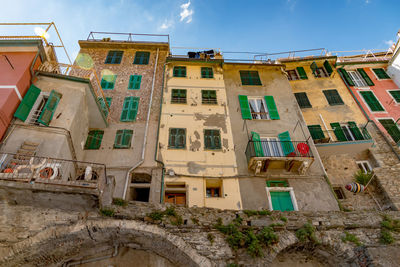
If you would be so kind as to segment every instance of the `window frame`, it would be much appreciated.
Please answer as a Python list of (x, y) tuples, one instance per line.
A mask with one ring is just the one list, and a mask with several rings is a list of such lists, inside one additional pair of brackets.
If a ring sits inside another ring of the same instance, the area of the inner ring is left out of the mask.
[[(300, 76), (297, 70), (298, 69), (289, 69), (291, 70), (286, 70), (286, 71), (288, 75), (288, 79), (289, 81), (293, 81), (300, 80)], [(292, 79), (292, 77), (289, 72), (294, 72), (295, 76), (296, 74), (297, 79)]]
[[(139, 75), (135, 74), (134, 75), (130, 75), (128, 83), (128, 90), (139, 90), (141, 86), (142, 76), (143, 75)], [(135, 82), (135, 77), (140, 77), (139, 80), (139, 82)], [(136, 86), (138, 83), (138, 88), (136, 88)]]
[[(35, 102), (32, 107), (25, 121), (26, 123), (31, 124), (42, 126), (44, 126), (44, 125), (38, 122), (40, 115), (43, 111), (44, 107), (46, 104), (49, 98), (50, 94), (50, 92), (45, 91), (41, 91)], [(42, 101), (44, 101), (43, 105), (39, 111), (38, 109)], [(37, 118), (34, 118), (34, 116), (37, 116)], [(39, 113), (35, 115), (34, 113)]]
[[(378, 98), (372, 90), (361, 90), (357, 91), (360, 97), (364, 104), (368, 109), (371, 113), (387, 113), (386, 109), (385, 108), (382, 104)], [(365, 92), (372, 92), (372, 93), (377, 100), (380, 105), (383, 109), (382, 111), (372, 111), (372, 110), (369, 105), (367, 101), (365, 100), (363, 95), (361, 94)]]
[[(373, 73), (376, 78), (376, 79), (380, 81), (381, 80), (389, 80), (391, 79), (387, 72), (388, 71), (383, 68), (370, 68), (371, 72)], [(375, 72), (375, 69), (380, 69), (384, 71), (384, 73), (389, 77), (387, 78), (379, 78), (378, 74)]]
[[(250, 111), (252, 118), (252, 120), (271, 120), (267, 104), (266, 105), (265, 97), (249, 96), (248, 97), (248, 102)], [(263, 106), (264, 104), (265, 112), (261, 112), (260, 109), (259, 105), (258, 107), (258, 102), (255, 100), (259, 100), (261, 99)], [(252, 101), (256, 101), (255, 103), (257, 104), (258, 112), (252, 112), (253, 108), (250, 102)], [(268, 118), (262, 118), (261, 116), (264, 115)], [(256, 116), (260, 116), (260, 117), (260, 118), (254, 117)]]
[[(130, 96), (126, 96), (128, 97), (125, 97), (123, 102), (122, 107), (120, 119), (121, 122), (131, 122), (136, 121), (138, 113), (139, 113), (140, 97)], [(133, 119), (130, 119), (129, 117), (129, 113), (133, 111), (134, 111), (133, 105), (134, 107), (134, 102), (137, 102), (137, 107), (135, 115)], [(127, 112), (126, 116), (124, 118), (122, 117), (124, 110), (125, 112), (124, 106), (128, 99), (129, 99), (129, 102), (128, 107), (126, 112)]]
[[(135, 53), (135, 57), (133, 63), (135, 65), (148, 65), (150, 61), (150, 51), (136, 51)], [(141, 56), (140, 57), (138, 56), (139, 52)], [(148, 55), (146, 57), (142, 56), (144, 55)], [(137, 61), (137, 58), (139, 62), (135, 62)], [(142, 62), (145, 61), (145, 63)]]
[(173, 69), (173, 77), (182, 78), (186, 78), (187, 76), (187, 70), (186, 66), (174, 66)]
[[(282, 148), (281, 141), (278, 136), (270, 136), (260, 135), (260, 143), (261, 149), (263, 153), (264, 157), (284, 157), (284, 152)], [(268, 148), (270, 153), (265, 153), (268, 152), (264, 149), (267, 148), (263, 146), (263, 141), (268, 143), (265, 144), (269, 147)], [(275, 147), (271, 144), (275, 143), (276, 147)]]
[[(171, 104), (187, 104), (187, 89), (171, 89)], [(174, 97), (174, 93), (175, 91), (178, 95), (184, 92), (185, 96), (183, 98), (182, 96)], [(177, 91), (179, 92), (176, 92)]]
[[(218, 179), (205, 179), (204, 183), (205, 191), (205, 197), (208, 198), (222, 198), (224, 197), (223, 192), (223, 179), (216, 178)], [(218, 194), (216, 197), (215, 193), (215, 189), (218, 189)], [(207, 191), (210, 189), (212, 192), (210, 196)]]
[[(105, 60), (104, 64), (121, 64), (124, 52), (123, 50), (109, 50)], [(109, 57), (111, 52), (117, 53), (121, 52), (121, 56), (120, 57), (114, 56), (116, 55), (111, 56), (111, 60), (110, 61), (112, 62), (107, 63)], [(113, 62), (117, 60), (118, 60), (119, 57), (119, 61), (117, 62)]]
[[(117, 77), (118, 76), (114, 74), (112, 75), (103, 75), (100, 82), (100, 86), (102, 90), (114, 90)], [(102, 82), (103, 84), (103, 79), (105, 83), (106, 81), (107, 86), (112, 83), (104, 79), (105, 76), (112, 76), (113, 78), (112, 87), (110, 88), (104, 88)]]
[[(363, 171), (363, 173), (368, 173), (372, 172), (373, 169), (371, 165), (368, 160), (364, 160), (360, 161), (356, 161), (356, 163), (359, 168), (359, 169)], [(360, 164), (363, 167), (361, 168), (360, 169)], [(364, 166), (367, 165), (367, 168)]]
[[(218, 104), (217, 97), (217, 90), (201, 90), (202, 102), (202, 104), (212, 105), (216, 105)], [(214, 92), (215, 94), (215, 99), (210, 96), (210, 92), (211, 93)], [(207, 93), (208, 95), (206, 99), (204, 98), (204, 94)]]
[[(104, 131), (102, 130), (90, 130), (88, 133), (84, 147), (84, 150), (96, 150), (100, 149), (102, 140), (104, 135)], [(97, 138), (99, 141), (99, 143), (97, 147), (91, 147), (94, 138)], [(91, 141), (90, 144), (88, 144), (89, 140), (89, 138), (91, 138), (90, 141)], [(91, 134), (91, 133), (93, 133), (92, 137)], [(97, 134), (100, 134), (98, 137)]]
[[(201, 67), (201, 78), (207, 79), (211, 79), (214, 78), (213, 68), (211, 67)], [(210, 73), (210, 69), (211, 71), (211, 76)]]
[[(340, 92), (336, 89), (325, 89), (327, 90), (322, 90), (323, 94), (324, 94), (325, 98), (330, 106), (334, 106), (345, 105), (345, 104), (339, 93)], [(330, 103), (330, 101), (328, 99), (327, 94), (326, 96), (325, 92), (332, 92), (335, 91), (341, 102), (342, 103)]]
[(378, 117), (380, 118), (376, 118), (376, 119), (380, 124), (393, 141), (394, 142), (397, 144), (400, 144), (400, 139), (396, 142), (387, 130), (383, 125), (381, 122), (381, 120), (392, 120), (392, 121), (399, 131), (400, 131), (400, 127), (392, 117)]
[[(186, 149), (187, 137), (187, 132), (186, 128), (169, 128), (168, 143), (168, 149)], [(178, 130), (184, 130), (184, 142), (183, 146), (177, 146), (178, 140), (177, 142), (178, 138), (177, 139), (178, 135), (179, 137)], [(172, 130), (176, 130), (177, 132), (175, 136), (175, 142), (173, 145), (171, 142), (172, 138), (171, 137), (171, 132)]]
[(400, 95), (400, 89), (389, 89), (391, 90), (386, 90), (391, 97), (394, 101), (395, 104), (400, 104), (400, 98), (398, 103), (397, 101), (393, 95), (392, 96), (391, 92), (399, 92)]
[[(328, 78), (330, 77), (324, 66), (318, 66), (317, 64), (317, 70), (316, 68), (317, 75), (314, 74), (314, 78)], [(323, 76), (321, 74), (322, 72)]]
[[(222, 142), (221, 133), (220, 129), (205, 129), (203, 130), (204, 142), (204, 150), (221, 150), (222, 148)], [(206, 138), (210, 138), (211, 140), (210, 146), (207, 146)], [(215, 143), (215, 138), (218, 137), (219, 141), (218, 141), (219, 143), (217, 147)], [(208, 131), (210, 131), (211, 135), (206, 135), (207, 130)], [(216, 133), (218, 133), (218, 135), (213, 135)]]
[(289, 192), (290, 194), (291, 199), (294, 211), (299, 211), (297, 201), (294, 192), (293, 187), (270, 187), (266, 186), (265, 188), (266, 190), (268, 201), (268, 209), (271, 211), (273, 211), (272, 200), (270, 192)]
[[(306, 92), (298, 92), (294, 93), (296, 100), (298, 104), (301, 109), (306, 108), (312, 108), (312, 105), (308, 97)], [(307, 106), (301, 106), (299, 99), (296, 97), (301, 94), (304, 94), (305, 98), (307, 101), (309, 105)]]
[[(262, 86), (261, 77), (260, 79), (259, 72), (256, 70), (239, 70), (240, 77), (241, 81), (241, 84), (245, 86)], [(257, 77), (253, 77), (251, 76), (252, 72), (253, 74), (257, 74)], [(244, 83), (244, 79), (248, 79), (248, 83)], [(248, 76), (249, 77), (245, 77), (244, 74), (247, 74)]]
[[(132, 129), (120, 129), (116, 131), (116, 133), (113, 148), (116, 149), (127, 149), (131, 148), (132, 140), (134, 136), (134, 133)], [(117, 144), (117, 136), (119, 132), (121, 132), (122, 130), (122, 134), (121, 138), (122, 142), (121, 144)], [(123, 142), (125, 138), (126, 135), (130, 135), (129, 142), (128, 144), (123, 144)]]
[[(352, 80), (354, 84), (354, 87), (359, 88), (369, 88), (369, 86), (361, 75), (357, 70), (348, 70), (347, 72)], [(361, 85), (357, 84), (361, 81)], [(354, 76), (356, 76), (357, 80), (353, 77)]]

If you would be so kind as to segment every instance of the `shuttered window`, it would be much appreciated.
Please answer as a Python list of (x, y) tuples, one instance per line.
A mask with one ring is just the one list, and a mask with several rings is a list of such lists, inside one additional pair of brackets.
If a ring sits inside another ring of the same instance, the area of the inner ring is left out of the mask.
[(186, 77), (186, 67), (184, 66), (175, 66), (173, 70), (173, 76), (176, 77)]
[(302, 108), (311, 108), (312, 106), (308, 98), (306, 93), (305, 92), (301, 92), (299, 93), (295, 93), (295, 96), (298, 103), (301, 109)]
[(344, 103), (339, 94), (337, 90), (335, 89), (331, 89), (333, 90), (323, 90), (323, 92), (330, 106), (331, 105), (343, 105)]
[(114, 144), (114, 148), (118, 149), (129, 148), (131, 147), (131, 142), (133, 134), (133, 130), (125, 129), (121, 130), (117, 130), (115, 139)]
[(354, 86), (355, 85), (353, 81), (348, 73), (345, 69), (341, 68), (337, 70), (339, 71), (339, 72), (344, 79), (346, 83), (350, 86)]
[(241, 110), (242, 117), (243, 119), (247, 119), (251, 120), (252, 118), (252, 117), (249, 105), (248, 98), (246, 95), (239, 95), (239, 102)]
[[(243, 95), (239, 95), (239, 101), (241, 109), (242, 117), (244, 119), (269, 119), (276, 120), (280, 119), (278, 111), (273, 96), (264, 96), (264, 100), (259, 98), (252, 98), (249, 106), (249, 101), (247, 96)], [(266, 104), (268, 111), (268, 114), (265, 109)], [(265, 100), (265, 105), (264, 103)]]
[(55, 111), (60, 100), (62, 96), (63, 95), (59, 93), (54, 90), (52, 90), (48, 99), (38, 120), (38, 122), (46, 126), (48, 126), (53, 117)]
[(217, 104), (217, 101), (216, 90), (202, 90), (202, 104)]
[(374, 86), (374, 84), (370, 78), (364, 70), (365, 69), (359, 68), (357, 70), (358, 72), (362, 77), (369, 87), (370, 86)]
[(400, 131), (398, 125), (391, 119), (379, 119), (379, 121), (386, 130), (388, 133), (397, 144), (400, 140)]
[(308, 128), (313, 139), (313, 140), (317, 140), (324, 139), (325, 137), (324, 133), (320, 125), (309, 125)]
[(329, 77), (333, 72), (333, 70), (330, 64), (327, 60), (325, 60), (323, 66), (324, 64), (324, 67)]
[(368, 86), (364, 79), (362, 77), (360, 73), (355, 71), (348, 71), (348, 73), (350, 76), (356, 87), (366, 87)]
[(251, 132), (253, 144), (255, 153), (256, 158), (257, 157), (263, 157), (264, 155), (261, 140), (260, 135), (256, 132)]
[(381, 111), (385, 111), (384, 109), (378, 100), (375, 96), (372, 91), (361, 91), (359, 92), (369, 107), (371, 111), (376, 112)]
[(205, 130), (204, 131), (204, 143), (205, 149), (221, 149), (221, 142), (220, 131), (218, 130), (213, 130), (207, 129)]
[(123, 53), (123, 51), (109, 51), (105, 61), (105, 64), (120, 64), (122, 59)]
[[(102, 112), (104, 113), (107, 118), (108, 115), (108, 110), (104, 100), (102, 97), (99, 97), (98, 100), (100, 104)], [(112, 99), (112, 97), (106, 97), (106, 101), (109, 108), (110, 108)]]
[(127, 97), (124, 99), (123, 108), (121, 114), (120, 120), (126, 122), (135, 121), (138, 111), (140, 97)]
[(341, 126), (340, 123), (334, 122), (336, 123), (330, 123), (331, 126), (337, 139), (337, 141), (347, 141), (347, 139), (344, 132), (343, 131)]
[(19, 106), (13, 116), (20, 119), (24, 122), (27, 118), (41, 91), (37, 86), (31, 85), (29, 89), (22, 100)]
[(261, 82), (259, 76), (258, 71), (238, 71), (240, 72), (241, 82), (242, 80), (242, 85), (261, 85)]
[(298, 75), (297, 74), (296, 70), (288, 70), (286, 71), (288, 75), (288, 79), (292, 81), (293, 80), (298, 80), (300, 79)]
[(365, 139), (363, 135), (355, 122), (349, 121), (348, 124), (348, 126), (355, 140), (363, 140)]
[(128, 88), (128, 89), (132, 90), (136, 90), (140, 89), (141, 82), (142, 76), (143, 75), (130, 75), (129, 83)]
[(173, 104), (180, 103), (186, 103), (187, 101), (187, 90), (185, 89), (172, 89), (171, 96), (171, 103), (175, 103)]
[(201, 78), (213, 78), (213, 69), (209, 67), (202, 67), (201, 70)]
[(290, 194), (290, 192), (272, 191), (270, 191), (270, 192), (272, 207), (273, 210), (286, 211), (293, 211), (294, 209)]
[(134, 63), (132, 64), (146, 65), (150, 62), (149, 61), (150, 52), (137, 51), (135, 55)]
[(186, 144), (186, 129), (182, 128), (170, 128), (169, 131), (169, 143), (168, 147), (171, 148), (178, 148), (180, 149), (185, 148)]
[(103, 90), (113, 90), (114, 88), (115, 83), (117, 76), (118, 75), (103, 75), (102, 78), (101, 82), (101, 86)]
[(303, 67), (297, 67), (296, 69), (300, 77), (300, 79), (308, 79), (308, 78), (305, 71)]
[(376, 75), (379, 79), (390, 79), (389, 75), (386, 72), (383, 68), (374, 68), (373, 70)]
[(281, 133), (278, 136), (279, 140), (280, 140), (283, 152), (284, 152), (285, 156), (291, 156), (291, 155), (294, 151), (294, 147), (292, 142), (291, 141), (290, 135), (288, 131)]
[(400, 90), (395, 90), (397, 91), (389, 91), (389, 92), (394, 99), (396, 103), (400, 103)]
[(88, 133), (88, 135), (87, 140), (85, 145), (85, 149), (99, 149), (101, 145), (101, 143), (104, 133), (104, 131), (98, 130), (93, 130)]
[(282, 181), (276, 180), (278, 181), (274, 180), (269, 180), (271, 181), (266, 181), (267, 187), (288, 187), (288, 185), (287, 181)]
[(266, 102), (269, 113), (269, 116), (272, 120), (276, 120), (280, 119), (278, 111), (274, 100), (273, 96), (265, 96), (265, 102)]

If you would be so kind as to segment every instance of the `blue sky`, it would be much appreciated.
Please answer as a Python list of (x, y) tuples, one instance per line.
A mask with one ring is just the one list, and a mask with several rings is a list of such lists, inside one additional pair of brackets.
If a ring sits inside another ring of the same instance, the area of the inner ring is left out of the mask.
[[(400, 1), (396, 0), (238, 0), (216, 0), (212, 1), (200, 0), (110, 0), (106, 1), (84, 0), (65, 0), (42, 1), (14, 0), (2, 2), (2, 12), (0, 22), (55, 22), (70, 56), (75, 57), (79, 50), (78, 40), (87, 38), (89, 31), (99, 31), (170, 34), (172, 46), (219, 48), (223, 51), (243, 51), (274, 52), (318, 48), (325, 48), (331, 51), (370, 49), (387, 49), (392, 41), (396, 41), (396, 34), (400, 27)], [(0, 26), (0, 34), (20, 33), (23, 29)], [(50, 41), (54, 41), (55, 34), (50, 31)], [(64, 57), (59, 53), (60, 60), (65, 62)], [(27, 29), (33, 35), (33, 28)]]

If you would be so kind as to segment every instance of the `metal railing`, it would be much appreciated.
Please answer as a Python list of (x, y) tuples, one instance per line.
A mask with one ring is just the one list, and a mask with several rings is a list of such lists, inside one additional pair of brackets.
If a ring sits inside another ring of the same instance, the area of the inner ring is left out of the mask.
[(336, 55), (338, 58), (337, 62), (354, 62), (373, 61), (390, 60), (392, 56), (393, 52), (391, 49), (384, 51), (376, 49), (363, 49), (363, 50), (341, 51), (335, 51), (329, 52), (333, 55)]
[(311, 134), (315, 144), (324, 143), (347, 142), (359, 141), (364, 140), (371, 140), (372, 138), (365, 127), (360, 128), (356, 127), (351, 127), (347, 126), (342, 128), (339, 130), (324, 130), (316, 132)]
[[(127, 33), (105, 32), (97, 32), (91, 31), (87, 37), (87, 41), (114, 41), (121, 42), (119, 41), (128, 42), (152, 42), (148, 40), (152, 38), (156, 40), (157, 41), (153, 41), (153, 42), (170, 43), (170, 38), (168, 34), (145, 34)], [(114, 40), (110, 37), (120, 38)], [(107, 36), (109, 37), (104, 37)], [(146, 40), (141, 40), (144, 39)]]
[(44, 157), (33, 156), (24, 154), (6, 153), (0, 153), (0, 180), (8, 180), (24, 182), (50, 184), (75, 187), (81, 187), (99, 189), (106, 181), (106, 169), (105, 165), (96, 163)]
[(282, 141), (278, 140), (260, 141), (252, 141), (250, 140), (247, 145), (245, 153), (248, 161), (253, 157), (268, 158), (282, 158), (295, 157), (314, 158), (309, 144), (307, 141)]
[(211, 98), (202, 98), (202, 104), (207, 104), (214, 105), (218, 104), (217, 101), (217, 99)]
[(185, 97), (172, 97), (171, 99), (171, 103), (174, 104), (186, 104), (187, 102), (187, 98)]

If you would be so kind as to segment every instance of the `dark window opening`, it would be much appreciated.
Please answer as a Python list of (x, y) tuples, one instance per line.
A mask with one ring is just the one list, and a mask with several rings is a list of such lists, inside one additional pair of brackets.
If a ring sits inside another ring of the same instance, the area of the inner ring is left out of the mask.
[(131, 197), (130, 199), (134, 201), (147, 202), (149, 202), (150, 188), (131, 188), (130, 193)]

